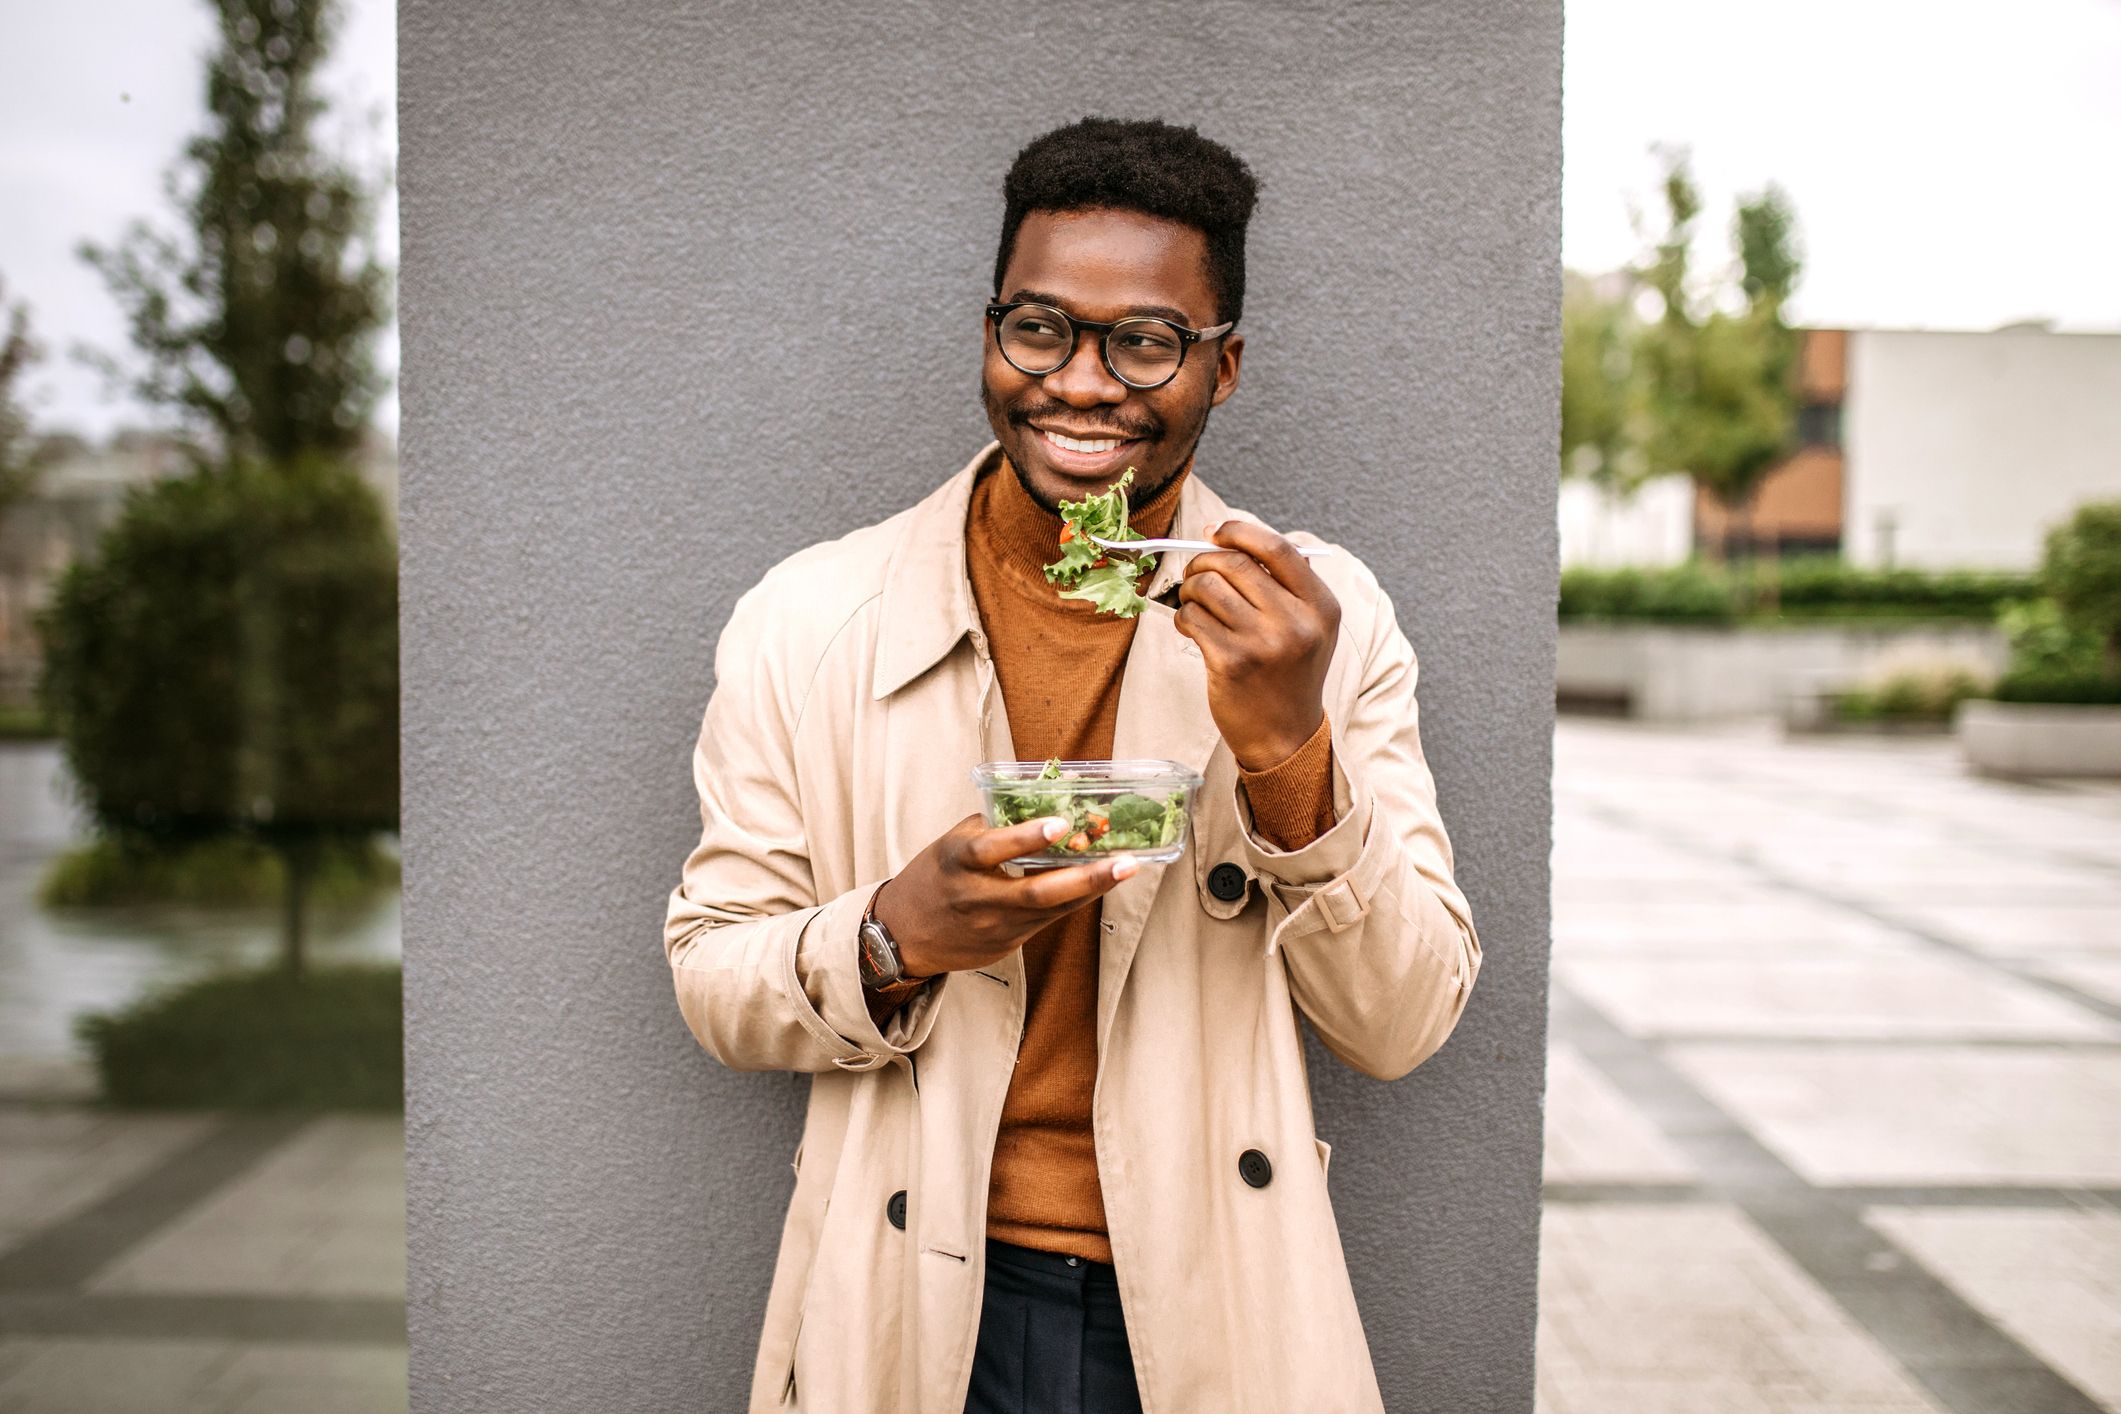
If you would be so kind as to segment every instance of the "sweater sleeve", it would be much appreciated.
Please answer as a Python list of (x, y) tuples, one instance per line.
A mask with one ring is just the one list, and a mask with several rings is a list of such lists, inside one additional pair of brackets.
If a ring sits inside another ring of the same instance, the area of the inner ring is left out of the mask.
[(1282, 761), (1260, 771), (1239, 770), (1239, 780), (1251, 809), (1256, 832), (1280, 850), (1293, 851), (1316, 840), (1336, 823), (1332, 789), (1332, 740), (1330, 719), (1323, 716), (1319, 726), (1304, 744)]

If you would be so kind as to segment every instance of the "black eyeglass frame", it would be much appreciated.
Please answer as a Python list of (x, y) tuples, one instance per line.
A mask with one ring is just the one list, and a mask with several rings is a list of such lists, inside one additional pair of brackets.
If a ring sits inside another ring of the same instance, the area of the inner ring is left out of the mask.
[[(1029, 377), (1047, 377), (1062, 370), (1077, 355), (1082, 331), (1099, 334), (1098, 345), (1101, 360), (1110, 375), (1131, 389), (1146, 391), (1165, 386), (1179, 375), (1193, 344), (1225, 336), (1235, 327), (1235, 320), (1196, 330), (1159, 316), (1131, 316), (1120, 321), (1102, 322), (1079, 319), (1051, 305), (1027, 300), (1010, 302), (992, 302), (986, 305), (997, 348), (1011, 367)], [(1112, 333), (1121, 326), (1150, 322), (1173, 332), (1180, 340), (1180, 357), (1168, 375), (1155, 383), (1139, 383), (1122, 375), (1113, 363), (1109, 343)], [(1067, 354), (1057, 365), (1041, 372), (1023, 368), (1009, 354), (1001, 338), (1001, 325), (1008, 315), (1021, 308), (1041, 309), (1055, 315), (1068, 332)]]

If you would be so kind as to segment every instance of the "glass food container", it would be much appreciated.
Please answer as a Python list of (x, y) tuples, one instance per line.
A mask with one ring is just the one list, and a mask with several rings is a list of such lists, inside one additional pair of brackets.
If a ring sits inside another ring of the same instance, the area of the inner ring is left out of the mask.
[(1010, 872), (1059, 867), (1113, 857), (1133, 857), (1145, 865), (1179, 860), (1187, 848), (1193, 804), (1203, 777), (1184, 763), (1167, 760), (1133, 759), (1093, 761), (996, 761), (979, 764), (971, 773), (982, 794), (984, 818), (991, 827), (1007, 826), (1050, 815), (1067, 816), (1071, 827), (1042, 851), (1016, 858), (1004, 867)]

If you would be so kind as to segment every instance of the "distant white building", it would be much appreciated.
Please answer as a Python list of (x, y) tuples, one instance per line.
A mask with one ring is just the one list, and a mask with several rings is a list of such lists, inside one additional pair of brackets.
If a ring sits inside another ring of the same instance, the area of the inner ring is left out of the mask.
[(1850, 338), (1847, 397), (1842, 420), (1846, 460), (1842, 543), (1845, 556), (1857, 563), (1955, 567), (2029, 568), (2038, 563), (2046, 530), (2088, 500), (2121, 498), (2121, 334), (2063, 334), (2032, 327), (1985, 333), (1857, 331)]
[[(2086, 501), (2121, 497), (2121, 334), (2057, 333), (2035, 326), (1980, 333), (1889, 330), (1807, 330), (1800, 363), (1799, 450), (1762, 485), (1752, 523), (1761, 549), (1841, 553), (1855, 564), (2028, 570), (2038, 563), (2046, 531)], [(1648, 485), (1631, 501), (1617, 502), (1580, 483), (1564, 482), (1560, 501), (1563, 564), (1670, 564), (1721, 545), (1735, 549), (1740, 530), (1719, 504), (1674, 478)]]

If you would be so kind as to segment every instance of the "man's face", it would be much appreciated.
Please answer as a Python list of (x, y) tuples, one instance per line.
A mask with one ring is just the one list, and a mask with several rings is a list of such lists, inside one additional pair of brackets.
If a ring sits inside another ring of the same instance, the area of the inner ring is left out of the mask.
[[(1237, 385), (1243, 340), (1234, 334), (1192, 345), (1177, 376), (1157, 389), (1136, 389), (1118, 380), (1104, 364), (1098, 334), (1082, 333), (1074, 356), (1057, 371), (1039, 377), (1021, 373), (1004, 358), (996, 345), (992, 321), (983, 320), (982, 396), (993, 431), (1028, 493), (1048, 509), (1105, 491), (1130, 465), (1136, 472), (1128, 497), (1137, 505), (1149, 500), (1188, 464), (1212, 407), (1225, 399)], [(1063, 213), (1034, 211), (1022, 222), (1001, 284), (1001, 302), (1032, 301), (1053, 306), (1073, 317), (1105, 323), (1137, 315), (1159, 316), (1197, 330), (1220, 322), (1207, 272), (1205, 235), (1194, 227), (1132, 212), (1095, 209)], [(1053, 434), (1076, 440), (1120, 439), (1120, 445), (1102, 453), (1069, 450)]]

